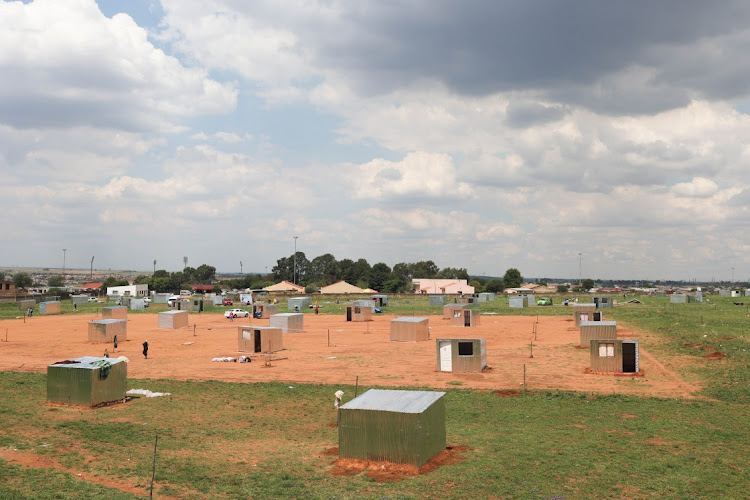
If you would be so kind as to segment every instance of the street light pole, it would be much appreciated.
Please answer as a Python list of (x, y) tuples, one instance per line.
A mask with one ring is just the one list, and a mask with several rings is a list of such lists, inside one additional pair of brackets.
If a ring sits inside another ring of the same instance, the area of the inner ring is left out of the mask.
[(241, 276), (243, 273), (243, 265), (242, 261), (238, 262), (240, 263), (241, 272)]
[(91, 263), (90, 275), (90, 279), (93, 280), (93, 264), (95, 256), (92, 256)]
[(296, 266), (297, 248), (297, 242), (298, 236), (294, 236), (294, 258), (293, 263), (294, 261), (293, 268), (293, 283), (296, 284), (296, 278), (297, 270)]
[(582, 291), (582, 253), (580, 252), (578, 253), (579, 257), (579, 286), (581, 289)]
[(153, 261), (153, 271), (155, 275), (157, 260), (155, 258)]
[(62, 271), (63, 277), (63, 287), (65, 284), (65, 274), (66, 254), (67, 249), (63, 249), (64, 258), (63, 261), (63, 273)]

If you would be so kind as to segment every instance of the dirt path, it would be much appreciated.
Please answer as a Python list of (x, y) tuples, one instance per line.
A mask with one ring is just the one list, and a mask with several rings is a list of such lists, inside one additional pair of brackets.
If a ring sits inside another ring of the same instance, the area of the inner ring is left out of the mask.
[[(8, 462), (25, 467), (34, 468), (49, 468), (72, 474), (76, 478), (139, 496), (148, 497), (148, 493), (142, 486), (132, 485), (121, 481), (117, 481), (92, 475), (86, 472), (68, 468), (55, 461), (32, 452), (27, 452), (9, 448), (0, 448), (0, 458)], [(174, 498), (159, 495), (159, 498)]]
[[(526, 386), (532, 388), (574, 390), (604, 393), (621, 393), (666, 397), (693, 397), (699, 388), (686, 382), (648, 352), (648, 336), (641, 339), (643, 377), (622, 377), (584, 373), (589, 366), (589, 350), (576, 348), (580, 334), (568, 317), (539, 317), (536, 341), (532, 332), (536, 316), (482, 316), (480, 325), (471, 328), (453, 327), (439, 316), (429, 316), (431, 341), (410, 343), (389, 341), (391, 315), (378, 315), (369, 323), (346, 322), (343, 316), (304, 314), (304, 332), (284, 334), (283, 360), (274, 361), (269, 369), (258, 360), (248, 364), (210, 362), (213, 357), (238, 356), (238, 326), (245, 324), (268, 326), (269, 320), (243, 319), (230, 322), (219, 314), (190, 315), (190, 327), (179, 330), (158, 329), (156, 314), (136, 314), (129, 316), (127, 338), (114, 353), (112, 345), (88, 342), (88, 322), (98, 318), (90, 314), (35, 317), (26, 323), (20, 320), (0, 320), (0, 329), (9, 328), (8, 342), (0, 342), (0, 370), (44, 372), (49, 363), (86, 355), (102, 355), (106, 347), (113, 356), (123, 355), (129, 357), (128, 378), (208, 379), (241, 382), (278, 381), (297, 383), (353, 384), (358, 376), (360, 386), (420, 386), (436, 388), (466, 387), (496, 390), (521, 387), (526, 368)], [(487, 338), (487, 363), (493, 368), (482, 373), (446, 373), (437, 371), (436, 338)], [(618, 327), (618, 336), (639, 338), (641, 333)], [(149, 359), (143, 359), (141, 343), (146, 339), (150, 342)], [(688, 361), (670, 360), (670, 366), (684, 366)], [(529, 352), (533, 341), (533, 359)]]

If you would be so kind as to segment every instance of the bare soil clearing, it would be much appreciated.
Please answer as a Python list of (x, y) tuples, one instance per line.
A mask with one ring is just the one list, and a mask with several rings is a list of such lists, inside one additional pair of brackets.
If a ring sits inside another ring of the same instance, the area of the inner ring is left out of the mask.
[[(658, 360), (648, 351), (650, 335), (618, 326), (618, 338), (640, 338), (640, 365), (644, 377), (617, 377), (605, 374), (587, 374), (589, 350), (577, 348), (580, 333), (570, 326), (570, 318), (559, 316), (539, 316), (536, 341), (532, 329), (537, 316), (517, 316), (485, 315), (477, 327), (453, 327), (439, 316), (430, 316), (430, 342), (393, 342), (389, 341), (391, 315), (378, 315), (369, 323), (346, 322), (343, 316), (304, 314), (304, 332), (283, 334), (284, 350), (275, 354), (286, 359), (273, 360), (268, 368), (261, 357), (250, 363), (212, 362), (211, 358), (247, 354), (238, 352), (237, 327), (241, 325), (268, 326), (269, 320), (242, 318), (231, 322), (220, 314), (191, 314), (189, 327), (177, 330), (157, 328), (157, 314), (135, 314), (128, 317), (127, 341), (120, 342), (115, 352), (111, 344), (88, 342), (88, 321), (102, 318), (89, 314), (30, 317), (25, 323), (18, 319), (0, 321), (0, 331), (9, 330), (8, 342), (0, 342), (0, 370), (45, 372), (48, 365), (57, 361), (83, 356), (101, 356), (106, 348), (111, 356), (129, 357), (128, 374), (129, 379), (150, 378), (212, 380), (239, 382), (279, 381), (293, 383), (353, 384), (358, 375), (360, 386), (416, 386), (436, 388), (458, 387), (497, 390), (522, 387), (525, 364), (527, 388), (555, 389), (665, 397), (695, 398), (699, 387), (685, 380), (673, 368), (687, 366), (692, 361), (675, 357)], [(487, 363), (493, 368), (481, 373), (454, 373), (436, 372), (436, 338), (487, 338)], [(149, 343), (148, 359), (143, 359), (141, 343), (147, 339)], [(530, 357), (530, 345), (533, 341), (533, 358)]]

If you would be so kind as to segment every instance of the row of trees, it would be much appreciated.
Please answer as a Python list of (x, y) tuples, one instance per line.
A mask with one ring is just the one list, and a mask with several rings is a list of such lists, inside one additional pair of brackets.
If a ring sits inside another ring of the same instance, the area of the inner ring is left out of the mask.
[[(178, 291), (182, 289), (190, 289), (191, 285), (196, 284), (212, 284), (216, 278), (216, 267), (203, 264), (196, 268), (190, 267), (185, 267), (183, 271), (179, 271), (170, 273), (165, 270), (156, 270), (152, 276), (140, 275), (134, 280), (134, 284), (148, 284), (150, 290), (154, 290), (158, 293), (166, 293)], [(111, 286), (121, 286), (119, 285), (110, 285), (105, 281), (104, 287)], [(129, 284), (125, 281), (125, 285)]]

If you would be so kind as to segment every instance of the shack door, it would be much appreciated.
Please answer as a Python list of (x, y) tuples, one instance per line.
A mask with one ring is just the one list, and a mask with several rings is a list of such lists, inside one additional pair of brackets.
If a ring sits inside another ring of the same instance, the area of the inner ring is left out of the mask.
[(253, 335), (254, 339), (254, 352), (259, 353), (261, 352), (261, 331), (259, 330), (255, 330)]
[(593, 321), (602, 321), (602, 313), (600, 312), (594, 312), (593, 315)]
[(471, 312), (467, 310), (465, 310), (464, 313), (464, 326), (466, 327), (470, 327), (471, 325)]
[(346, 320), (347, 322), (351, 322), (352, 320), (352, 307), (346, 307)]
[(439, 346), (440, 358), (440, 371), (451, 372), (452, 370), (452, 356), (451, 341), (441, 341)]
[(636, 343), (622, 343), (622, 350), (623, 373), (635, 373), (637, 364), (636, 359)]

